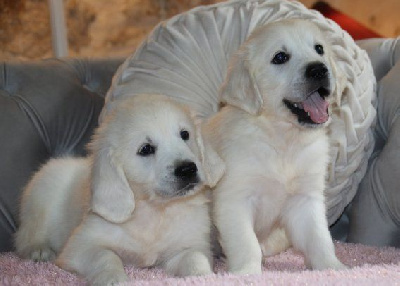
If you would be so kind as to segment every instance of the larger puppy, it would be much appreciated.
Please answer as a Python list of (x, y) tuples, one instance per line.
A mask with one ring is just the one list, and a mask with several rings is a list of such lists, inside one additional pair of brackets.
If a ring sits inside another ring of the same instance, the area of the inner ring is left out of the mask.
[(328, 107), (337, 88), (337, 73), (333, 63), (330, 48), (319, 29), (311, 23), (303, 20), (283, 20), (256, 29), (234, 57), (230, 65), (226, 80), (221, 89), (222, 101), (227, 104), (208, 124), (207, 133), (226, 165), (226, 173), (213, 192), (214, 198), (214, 218), (220, 237), (220, 242), (227, 257), (228, 267), (231, 272), (250, 274), (261, 272), (262, 257), (276, 253), (288, 247), (290, 243), (305, 255), (306, 266), (313, 269), (340, 269), (345, 267), (336, 257), (325, 214), (324, 197), (325, 178), (328, 159), (328, 140), (325, 128), (330, 119)]
[[(223, 164), (218, 156), (203, 143), (200, 133), (192, 119), (189, 111), (163, 96), (142, 95), (124, 100), (107, 118), (97, 131), (91, 145), (92, 155), (86, 159), (65, 158), (52, 160), (35, 175), (23, 195), (21, 209), (21, 225), (16, 235), (16, 248), (21, 256), (38, 260), (52, 260), (61, 252), (56, 262), (62, 268), (79, 273), (89, 279), (91, 284), (100, 285), (111, 284), (127, 280), (122, 263), (129, 263), (139, 267), (160, 266), (172, 274), (182, 276), (212, 273), (210, 246), (210, 220), (205, 185), (213, 186), (222, 175)], [(79, 227), (70, 235), (72, 231), (80, 222)]]

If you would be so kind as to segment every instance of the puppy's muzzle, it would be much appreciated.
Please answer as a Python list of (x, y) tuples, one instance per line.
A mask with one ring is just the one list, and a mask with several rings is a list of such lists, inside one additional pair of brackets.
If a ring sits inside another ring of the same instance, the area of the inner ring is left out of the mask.
[(182, 195), (186, 194), (189, 190), (193, 189), (199, 182), (198, 173), (198, 169), (195, 163), (191, 161), (184, 161), (179, 163), (178, 163), (175, 168), (174, 173), (175, 177), (178, 179), (179, 185), (179, 194)]
[(328, 121), (329, 117), (328, 106), (329, 108), (329, 102), (325, 99), (331, 94), (330, 83), (330, 77), (328, 68), (324, 63), (318, 62), (313, 62), (308, 64), (305, 68), (304, 76), (306, 80), (305, 83), (305, 88), (304, 99), (299, 101), (294, 102), (284, 98), (284, 103), (292, 113), (296, 115), (300, 124), (305, 124), (308, 126), (313, 126), (320, 125)]

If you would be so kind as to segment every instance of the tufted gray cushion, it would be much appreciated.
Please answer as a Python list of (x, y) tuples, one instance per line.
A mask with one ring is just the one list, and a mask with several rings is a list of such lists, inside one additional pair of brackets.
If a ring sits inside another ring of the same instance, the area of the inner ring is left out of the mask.
[(49, 158), (68, 154), (85, 155), (85, 145), (88, 141), (92, 133), (92, 129), (97, 125), (99, 114), (104, 102), (104, 96), (109, 87), (112, 76), (123, 59), (90, 61), (86, 60), (60, 60), (52, 59), (35, 62), (2, 62), (0, 68), (0, 251), (12, 250), (12, 233), (16, 230), (17, 222), (18, 202), (22, 189), (34, 171)]
[(334, 223), (355, 195), (358, 185), (365, 173), (368, 159), (373, 149), (373, 138), (371, 129), (376, 113), (374, 106), (375, 94), (375, 79), (370, 61), (366, 53), (357, 46), (351, 37), (335, 23), (325, 18), (319, 12), (307, 9), (300, 2), (280, 0), (233, 0), (209, 6), (199, 7), (174, 17), (158, 25), (132, 56), (125, 61), (114, 78), (113, 85), (107, 95), (104, 113), (113, 108), (113, 101), (140, 93), (156, 93), (165, 94), (185, 103), (195, 109), (200, 117), (207, 117), (219, 110), (218, 90), (225, 76), (229, 59), (256, 26), (287, 18), (297, 18), (308, 19), (318, 25), (330, 41), (337, 63), (343, 74), (343, 91), (337, 95), (338, 103), (333, 109), (332, 122), (329, 128), (331, 147), (328, 182), (326, 192), (327, 214), (330, 225)]

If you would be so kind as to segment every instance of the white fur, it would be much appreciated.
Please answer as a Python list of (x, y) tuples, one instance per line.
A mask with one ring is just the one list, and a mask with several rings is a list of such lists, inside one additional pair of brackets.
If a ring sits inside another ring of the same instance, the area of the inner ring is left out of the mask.
[[(121, 102), (119, 108), (109, 115), (98, 129), (90, 146), (93, 155), (86, 159), (66, 158), (50, 160), (33, 178), (24, 192), (21, 205), (21, 225), (16, 235), (16, 250), (21, 256), (41, 261), (52, 260), (59, 254), (56, 262), (60, 267), (84, 275), (93, 285), (107, 285), (128, 280), (122, 264), (129, 263), (139, 267), (159, 266), (165, 268), (168, 273), (181, 276), (207, 274), (212, 273), (210, 241), (210, 223), (206, 185), (213, 186), (223, 174), (224, 166), (220, 158), (203, 142), (199, 128), (194, 124), (190, 112), (166, 97), (154, 95), (134, 96)], [(192, 161), (197, 165), (199, 181), (187, 194), (180, 195), (179, 180), (174, 174), (174, 167), (182, 161)], [(137, 155), (141, 146), (149, 142), (157, 148), (155, 154), (147, 156)], [(181, 138), (180, 130), (187, 130), (190, 136), (186, 141)]]
[[(291, 244), (304, 254), (307, 267), (314, 269), (323, 269), (327, 268), (340, 269), (345, 267), (336, 257), (326, 218), (324, 200), (325, 177), (328, 158), (328, 141), (325, 128), (328, 122), (315, 126), (299, 123), (297, 118), (283, 103), (284, 98), (295, 102), (303, 100), (307, 97), (305, 89), (307, 81), (304, 77), (305, 67), (311, 62), (322, 62), (328, 67), (332, 92), (337, 92), (336, 70), (329, 49), (329, 45), (315, 26), (303, 20), (285, 20), (258, 28), (242, 46), (231, 62), (226, 80), (221, 89), (222, 100), (227, 104), (218, 114), (212, 118), (206, 127), (206, 133), (213, 146), (225, 161), (226, 173), (213, 191), (213, 218), (219, 233), (220, 242), (227, 259), (229, 271), (242, 274), (253, 274), (261, 272), (262, 258), (284, 250)], [(271, 60), (277, 52), (284, 50), (290, 54), (290, 60), (282, 65), (273, 65)], [(316, 44), (324, 45), (325, 55), (319, 55), (315, 49)], [(331, 100), (336, 96), (330, 94)]]

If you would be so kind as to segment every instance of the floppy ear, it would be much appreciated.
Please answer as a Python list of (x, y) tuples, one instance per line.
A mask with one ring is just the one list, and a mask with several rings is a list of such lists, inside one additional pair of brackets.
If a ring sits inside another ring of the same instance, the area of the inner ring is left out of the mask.
[(95, 145), (99, 142), (94, 142), (92, 146), (94, 150), (94, 154), (91, 178), (92, 200), (91, 205), (92, 211), (107, 220), (114, 223), (121, 223), (127, 220), (133, 212), (135, 205), (134, 195), (125, 176), (123, 169), (114, 159), (113, 153), (110, 147), (101, 146)]
[(346, 86), (347, 82), (347, 78), (345, 74), (342, 70), (338, 65), (337, 61), (334, 56), (330, 56), (330, 63), (332, 71), (334, 84), (333, 96), (335, 100), (339, 107), (341, 103), (342, 94)]
[(248, 55), (248, 49), (240, 49), (233, 57), (228, 69), (226, 78), (221, 87), (220, 92), (220, 98), (222, 102), (235, 106), (244, 110), (251, 114), (255, 115), (259, 113), (263, 104), (263, 101), (257, 84), (249, 68)]
[(213, 187), (216, 185), (223, 175), (225, 171), (225, 165), (222, 159), (207, 141), (204, 141), (201, 130), (201, 125), (196, 123), (196, 141), (200, 152), (201, 160), (207, 183), (208, 186)]

